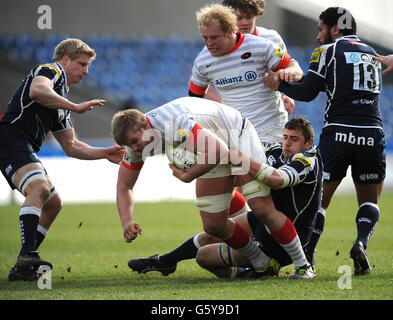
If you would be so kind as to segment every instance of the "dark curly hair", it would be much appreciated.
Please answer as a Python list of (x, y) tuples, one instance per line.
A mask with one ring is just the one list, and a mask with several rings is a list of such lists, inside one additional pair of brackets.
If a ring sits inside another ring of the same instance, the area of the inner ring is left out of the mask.
[(238, 9), (243, 12), (247, 13), (251, 13), (252, 15), (257, 16), (263, 15), (264, 11), (265, 1), (263, 0), (223, 0), (222, 3), (224, 5), (230, 7), (234, 9)]
[[(356, 22), (350, 11), (344, 8), (340, 7), (329, 7), (324, 11), (320, 14), (319, 18), (329, 29), (334, 26), (338, 25), (341, 35), (355, 35), (357, 30)], [(344, 25), (340, 25), (341, 20), (345, 20), (350, 18), (351, 20), (349, 24), (347, 20)]]

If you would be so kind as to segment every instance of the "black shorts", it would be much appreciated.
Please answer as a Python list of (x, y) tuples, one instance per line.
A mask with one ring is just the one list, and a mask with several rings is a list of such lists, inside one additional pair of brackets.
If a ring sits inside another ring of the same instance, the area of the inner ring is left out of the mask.
[(378, 128), (360, 128), (331, 125), (323, 129), (320, 138), (319, 147), (321, 154), (324, 167), (324, 174), (323, 172), (324, 181), (335, 181), (343, 179), (346, 175), (349, 164), (350, 165), (353, 180), (360, 184), (376, 184), (381, 182), (385, 179), (386, 173), (386, 156), (385, 149), (386, 143), (383, 130)]
[(32, 145), (28, 142), (26, 138), (16, 133), (8, 126), (0, 125), (0, 169), (5, 178), (12, 189), (16, 189), (16, 187), (12, 181), (12, 177), (18, 169), (22, 167), (27, 164), (35, 162), (41, 162), (33, 149)]
[(291, 258), (278, 242), (275, 240), (273, 238), (267, 230), (265, 226), (255, 215), (251, 210), (247, 215), (249, 224), (254, 235), (254, 238), (261, 243), (262, 251), (268, 256), (277, 260), (281, 267), (292, 264), (293, 263)]

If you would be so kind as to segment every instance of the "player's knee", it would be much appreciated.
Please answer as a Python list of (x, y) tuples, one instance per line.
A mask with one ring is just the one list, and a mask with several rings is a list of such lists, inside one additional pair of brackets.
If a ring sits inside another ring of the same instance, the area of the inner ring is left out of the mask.
[(61, 210), (63, 206), (63, 204), (62, 200), (58, 194), (56, 193), (53, 197), (49, 196), (50, 199), (48, 199), (45, 205), (46, 206), (55, 214), (57, 215)]
[(201, 266), (203, 268), (207, 268), (209, 264), (208, 265), (209, 259), (209, 255), (210, 257), (209, 251), (207, 247), (203, 247), (199, 249), (196, 256), (196, 261), (200, 267)]
[(50, 195), (50, 187), (46, 180), (38, 180), (31, 183), (26, 190), (25, 194), (27, 198), (33, 198), (38, 199), (42, 202), (46, 201)]
[(209, 236), (214, 237), (222, 238), (222, 229), (220, 225), (214, 224), (216, 225), (211, 224), (207, 225), (205, 223), (204, 228), (204, 230)]

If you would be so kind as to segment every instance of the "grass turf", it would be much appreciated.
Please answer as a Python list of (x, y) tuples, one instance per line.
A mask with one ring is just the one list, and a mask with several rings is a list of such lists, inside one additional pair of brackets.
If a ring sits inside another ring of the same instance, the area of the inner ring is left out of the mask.
[(279, 277), (260, 280), (241, 280), (219, 279), (197, 266), (193, 259), (179, 263), (176, 272), (166, 277), (154, 271), (143, 276), (128, 269), (127, 263), (130, 258), (145, 257), (157, 253), (168, 252), (184, 241), (202, 230), (201, 220), (193, 202), (136, 203), (135, 217), (142, 227), (142, 235), (135, 242), (128, 244), (123, 241), (120, 223), (115, 204), (79, 205), (66, 204), (39, 249), (41, 257), (54, 265), (50, 290), (40, 290), (36, 282), (8, 282), (7, 277), (9, 270), (14, 263), (20, 248), (20, 237), (18, 217), (19, 206), (0, 206), (0, 300), (48, 300), (94, 300), (98, 299), (123, 300), (268, 300), (310, 300), (350, 300), (354, 299), (377, 300), (391, 300), (393, 296), (393, 239), (391, 235), (393, 228), (393, 192), (383, 192), (380, 203), (381, 214), (379, 223), (369, 243), (368, 250), (369, 259), (372, 266), (372, 274), (362, 277), (350, 277), (344, 284), (351, 284), (351, 289), (339, 289), (339, 279), (343, 274), (338, 272), (339, 266), (348, 265), (353, 273), (353, 264), (349, 256), (349, 251), (355, 238), (356, 230), (355, 226), (356, 200), (354, 195), (336, 195), (327, 214), (325, 229), (317, 248), (316, 257), (316, 265), (317, 277), (310, 281), (294, 281), (288, 279), (293, 270), (293, 266), (282, 267)]

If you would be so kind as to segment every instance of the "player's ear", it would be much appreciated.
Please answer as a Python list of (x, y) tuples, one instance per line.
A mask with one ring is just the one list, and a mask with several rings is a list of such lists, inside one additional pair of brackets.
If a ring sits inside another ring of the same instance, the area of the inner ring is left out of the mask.
[(310, 138), (306, 143), (306, 148), (309, 149), (314, 145), (314, 138)]
[(340, 36), (341, 36), (341, 32), (339, 27), (338, 24), (334, 26), (330, 29), (330, 30), (334, 40), (336, 38)]
[(147, 120), (143, 120), (140, 125), (141, 128), (144, 129), (149, 129), (150, 127), (150, 126)]

